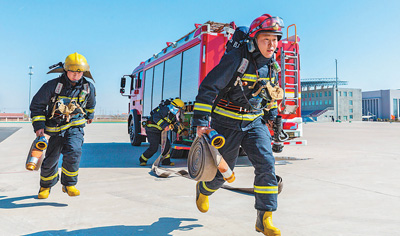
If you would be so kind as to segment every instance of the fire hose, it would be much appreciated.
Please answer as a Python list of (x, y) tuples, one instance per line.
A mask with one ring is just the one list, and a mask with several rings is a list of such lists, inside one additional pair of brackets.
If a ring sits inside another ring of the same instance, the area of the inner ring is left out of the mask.
[[(225, 140), (223, 136), (218, 134), (215, 130), (211, 129), (207, 131), (207, 135), (197, 136), (194, 141), (190, 149), (188, 157), (188, 172), (185, 170), (176, 171), (169, 168), (160, 167), (160, 163), (165, 158), (162, 156), (167, 136), (167, 132), (163, 130), (161, 140), (162, 147), (161, 154), (153, 164), (152, 169), (153, 173), (160, 177), (166, 178), (173, 174), (198, 181), (210, 181), (214, 179), (218, 171), (220, 171), (224, 178), (228, 183), (232, 183), (235, 179), (234, 173), (230, 168), (217, 149), (222, 147), (225, 143)], [(240, 188), (234, 187), (224, 184), (222, 188), (230, 190), (254, 194), (254, 188)], [(278, 183), (278, 194), (282, 191), (283, 185), (282, 179), (280, 176), (276, 175)]]

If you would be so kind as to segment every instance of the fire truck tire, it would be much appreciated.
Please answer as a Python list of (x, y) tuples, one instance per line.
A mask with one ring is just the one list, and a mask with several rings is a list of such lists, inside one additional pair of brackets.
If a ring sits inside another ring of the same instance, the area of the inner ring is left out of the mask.
[(139, 118), (137, 114), (133, 114), (132, 118), (130, 121), (129, 125), (129, 129), (130, 141), (132, 146), (140, 146), (142, 141), (141, 135), (139, 134), (140, 130), (140, 122)]

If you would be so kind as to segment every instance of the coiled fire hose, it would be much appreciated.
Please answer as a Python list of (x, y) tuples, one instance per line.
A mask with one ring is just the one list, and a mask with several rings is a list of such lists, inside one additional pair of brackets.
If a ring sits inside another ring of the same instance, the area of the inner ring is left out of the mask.
[(199, 181), (211, 181), (215, 176), (218, 169), (224, 178), (227, 182), (232, 183), (235, 179), (234, 172), (230, 168), (217, 149), (223, 147), (225, 143), (225, 138), (212, 129), (207, 129), (206, 134), (196, 138), (191, 147), (188, 157), (188, 166), (189, 174), (192, 179)]
[[(169, 168), (160, 167), (160, 163), (164, 159), (161, 154), (153, 164), (152, 169), (153, 173), (160, 177), (166, 178), (173, 174), (180, 175), (180, 176), (198, 181), (210, 181), (214, 179), (218, 170), (220, 171), (224, 178), (228, 183), (232, 183), (235, 179), (234, 173), (230, 168), (217, 149), (222, 147), (225, 143), (225, 138), (214, 130), (212, 128), (205, 133), (208, 135), (197, 136), (191, 146), (188, 156), (188, 172), (184, 170), (175, 171)], [(230, 190), (248, 193), (254, 193), (253, 188), (238, 188), (223, 184), (222, 188)], [(161, 135), (161, 142), (162, 148), (161, 153), (163, 153), (167, 136), (167, 132), (163, 131)], [(280, 193), (283, 187), (282, 178), (276, 175), (278, 182), (278, 194)]]

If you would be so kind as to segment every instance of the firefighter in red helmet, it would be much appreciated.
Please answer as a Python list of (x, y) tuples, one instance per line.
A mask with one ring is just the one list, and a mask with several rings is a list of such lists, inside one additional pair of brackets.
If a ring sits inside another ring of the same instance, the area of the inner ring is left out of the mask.
[[(277, 75), (278, 71), (273, 67), (275, 62), (274, 55), (282, 35), (283, 21), (280, 17), (273, 17), (267, 13), (253, 20), (248, 33), (248, 43), (226, 52), (217, 66), (211, 70), (200, 85), (194, 108), (193, 125), (197, 127), (197, 135), (202, 135), (206, 132), (211, 116), (211, 127), (226, 138), (226, 144), (218, 150), (227, 162), (230, 168), (233, 169), (239, 153), (240, 145), (246, 152), (248, 157), (255, 169), (254, 190), (255, 198), (255, 207), (257, 211), (256, 230), (268, 236), (281, 236), (280, 230), (272, 224), (272, 212), (277, 209), (278, 184), (274, 166), (275, 160), (272, 154), (271, 136), (265, 123), (270, 124), (277, 115), (277, 106), (272, 98), (262, 95), (268, 93), (262, 89), (266, 85), (275, 86), (278, 82)], [(222, 174), (218, 173), (212, 181), (199, 181), (196, 186), (196, 205), (201, 212), (207, 212), (209, 208), (209, 197), (224, 184)], [(243, 60), (248, 62), (244, 67)], [(246, 68), (244, 72), (241, 68)]]

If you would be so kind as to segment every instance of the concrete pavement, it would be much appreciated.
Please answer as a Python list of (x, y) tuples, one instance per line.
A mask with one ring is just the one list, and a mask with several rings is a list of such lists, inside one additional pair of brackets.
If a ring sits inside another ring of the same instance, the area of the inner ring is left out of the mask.
[[(48, 199), (42, 200), (36, 199), (39, 186), (39, 172), (29, 172), (24, 169), (25, 159), (34, 135), (30, 123), (0, 123), (0, 127), (22, 127), (0, 143), (0, 235), (262, 235), (254, 231), (255, 215), (253, 196), (221, 189), (210, 197), (210, 211), (205, 214), (199, 212), (195, 205), (195, 182), (181, 177), (161, 179), (151, 174), (150, 167), (139, 167), (138, 157), (147, 147), (147, 143), (137, 148), (130, 145), (125, 123), (94, 123), (85, 128), (85, 141), (78, 185), (82, 196), (70, 197), (61, 191), (61, 183), (54, 186)], [(284, 188), (278, 199), (279, 207), (274, 216), (274, 223), (282, 232), (283, 236), (322, 236), (397, 235), (400, 230), (400, 134), (400, 123), (353, 122), (349, 123), (309, 123), (304, 125), (304, 137), (308, 142), (307, 146), (287, 146), (277, 158), (276, 172), (284, 179)], [(252, 187), (253, 169), (246, 157), (240, 157), (235, 171), (237, 180), (231, 185), (238, 187)], [(186, 167), (186, 159), (175, 159), (177, 169)], [(148, 164), (155, 160), (155, 155)], [(292, 160), (297, 158), (309, 160)]]

